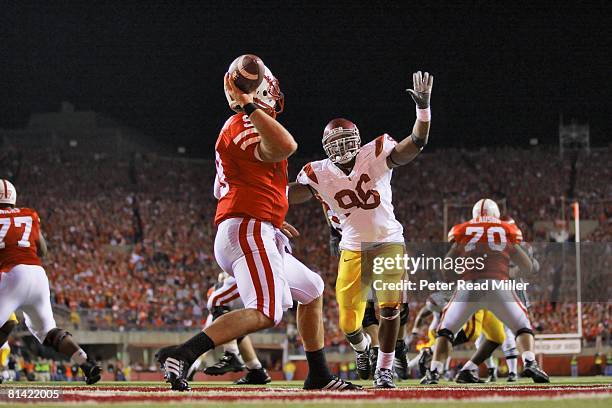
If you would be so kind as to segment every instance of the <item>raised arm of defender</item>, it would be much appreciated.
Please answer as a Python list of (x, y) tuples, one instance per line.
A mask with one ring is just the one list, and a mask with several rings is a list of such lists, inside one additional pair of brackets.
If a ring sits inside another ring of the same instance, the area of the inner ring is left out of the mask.
[[(256, 151), (263, 162), (279, 162), (286, 159), (297, 150), (297, 143), (291, 134), (276, 119), (269, 115), (261, 109), (257, 109), (250, 114), (249, 118), (256, 129), (261, 139)], [(229, 74), (226, 73), (224, 81), (229, 94), (242, 106), (253, 103), (253, 94), (247, 94), (240, 90), (229, 77)]]
[(411, 162), (420, 152), (427, 143), (429, 134), (431, 116), (430, 109), (430, 100), (433, 83), (433, 76), (426, 72), (423, 74), (419, 71), (413, 74), (413, 89), (407, 89), (417, 106), (417, 117), (411, 135), (406, 138), (396, 145), (394, 149), (387, 158), (387, 164), (389, 168), (397, 167)]

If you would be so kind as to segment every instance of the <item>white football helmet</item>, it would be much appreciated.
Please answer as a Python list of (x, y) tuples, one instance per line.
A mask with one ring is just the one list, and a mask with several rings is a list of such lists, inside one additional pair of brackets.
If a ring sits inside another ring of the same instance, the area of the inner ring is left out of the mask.
[(4, 179), (0, 179), (0, 204), (10, 204), (14, 206), (17, 201), (17, 190), (15, 190), (15, 186), (9, 181)]
[(329, 122), (324, 130), (322, 141), (323, 147), (330, 161), (336, 164), (345, 164), (351, 161), (359, 152), (361, 145), (361, 140), (359, 131), (356, 125), (347, 119), (337, 118)]
[(6, 204), (15, 205), (17, 196), (15, 187), (12, 183), (5, 179), (0, 179), (0, 204)]
[[(267, 66), (265, 68), (264, 79), (255, 91), (254, 98), (254, 103), (260, 108), (273, 117), (282, 112), (284, 108), (284, 94), (281, 92), (278, 80), (274, 76)], [(242, 108), (229, 94), (227, 88), (224, 87), (225, 96), (231, 109), (237, 112), (242, 112)]]
[(500, 218), (500, 212), (497, 204), (491, 199), (486, 198), (478, 201), (474, 206), (472, 210), (472, 214), (473, 218), (489, 216), (489, 217)]

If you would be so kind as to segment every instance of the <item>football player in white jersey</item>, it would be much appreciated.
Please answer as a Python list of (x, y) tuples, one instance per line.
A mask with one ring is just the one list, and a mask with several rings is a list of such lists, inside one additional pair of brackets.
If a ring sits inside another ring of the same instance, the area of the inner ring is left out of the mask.
[[(339, 307), (339, 326), (356, 352), (357, 367), (361, 378), (368, 379), (371, 370), (369, 357), (370, 337), (363, 332), (362, 324), (368, 291), (374, 286), (380, 310), (379, 342), (380, 346), (374, 378), (374, 386), (381, 388), (395, 388), (392, 369), (400, 319), (401, 291), (382, 286), (402, 281), (405, 271), (402, 265), (397, 265), (377, 271), (369, 265), (376, 258), (390, 258), (403, 257), (405, 250), (402, 224), (395, 218), (390, 184), (393, 168), (410, 163), (421, 151), (428, 139), (431, 118), (430, 99), (434, 76), (419, 71), (413, 74), (413, 89), (408, 90), (417, 106), (417, 117), (411, 134), (398, 143), (386, 133), (361, 147), (361, 135), (356, 125), (347, 119), (335, 119), (329, 122), (324, 131), (322, 143), (328, 158), (307, 164), (298, 175), (297, 182), (289, 185), (289, 204), (301, 203), (317, 195), (330, 206), (331, 211), (337, 214), (342, 233), (340, 244), (341, 251), (336, 286), (336, 295)], [(368, 269), (362, 271), (362, 260)]]

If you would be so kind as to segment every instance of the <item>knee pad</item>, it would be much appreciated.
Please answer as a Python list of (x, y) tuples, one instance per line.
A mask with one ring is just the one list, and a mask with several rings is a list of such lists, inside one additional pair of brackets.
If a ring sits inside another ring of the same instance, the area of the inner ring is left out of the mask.
[(396, 308), (388, 307), (384, 307), (380, 309), (380, 318), (389, 321), (397, 319), (400, 315), (400, 310)]
[(522, 334), (524, 334), (526, 333), (531, 335), (534, 336), (533, 330), (529, 328), (521, 328), (516, 332), (516, 336), (514, 337), (517, 337)]
[(404, 303), (401, 305), (400, 314), (400, 325), (405, 325), (408, 323), (409, 313), (409, 307), (408, 303)]
[(12, 331), (18, 324), (18, 322), (14, 320), (9, 320), (1, 327), (0, 328), (0, 334), (5, 335), (8, 339), (8, 337)]
[(212, 308), (211, 313), (213, 317), (213, 321), (224, 314), (228, 313), (230, 311), (229, 307), (225, 306), (217, 306)]
[(368, 327), (374, 325), (378, 325), (379, 323), (378, 318), (377, 320), (375, 309), (374, 302), (367, 302), (367, 306), (366, 307), (362, 324), (363, 327)]
[(43, 343), (43, 345), (53, 348), (55, 351), (59, 351), (59, 347), (65, 337), (72, 336), (70, 333), (63, 329), (59, 328), (54, 328), (48, 332)]
[(443, 329), (438, 330), (437, 335), (439, 337), (446, 337), (450, 342), (454, 344), (454, 339), (455, 337), (453, 333), (448, 329), (445, 328)]
[[(506, 340), (502, 345), (502, 350), (505, 356), (514, 355), (518, 355), (518, 354), (515, 341), (508, 342), (507, 339)], [(514, 338), (511, 339), (514, 340)]]
[(339, 327), (342, 332), (346, 334), (351, 334), (360, 331), (362, 327), (361, 324), (363, 320), (363, 317), (360, 318), (359, 313), (354, 310), (344, 310), (340, 309), (339, 323)]

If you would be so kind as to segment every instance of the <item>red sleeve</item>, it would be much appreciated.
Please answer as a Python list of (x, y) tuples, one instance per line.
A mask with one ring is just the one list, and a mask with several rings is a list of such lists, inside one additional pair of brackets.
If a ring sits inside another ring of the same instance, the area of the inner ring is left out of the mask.
[(315, 185), (319, 183), (318, 178), (313, 168), (311, 163), (307, 163), (298, 174), (296, 179), (297, 183), (305, 185), (310, 185), (315, 184)]
[(455, 242), (461, 235), (461, 228), (464, 224), (460, 224), (452, 227), (448, 234), (448, 242)]
[(39, 216), (37, 212), (33, 211), (32, 215), (33, 223), (33, 240), (38, 241), (40, 237), (41, 229), (41, 221)]
[(511, 224), (505, 223), (504, 226), (506, 230), (507, 236), (508, 241), (513, 244), (518, 244), (522, 242), (523, 240), (523, 236), (521, 231), (516, 224)]
[(227, 150), (233, 157), (237, 157), (244, 160), (255, 161), (260, 161), (257, 151), (257, 147), (261, 139), (256, 129), (248, 119), (247, 115), (244, 115), (229, 127), (224, 136), (225, 146)]

